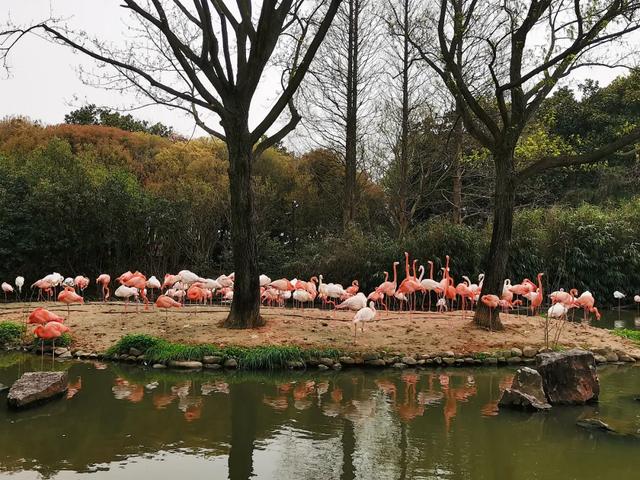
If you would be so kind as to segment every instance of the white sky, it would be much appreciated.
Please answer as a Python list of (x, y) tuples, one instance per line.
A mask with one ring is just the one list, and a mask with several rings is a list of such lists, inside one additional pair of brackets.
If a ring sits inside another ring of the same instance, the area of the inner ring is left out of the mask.
[[(77, 70), (80, 65), (90, 71), (95, 65), (92, 60), (65, 47), (52, 44), (30, 35), (20, 42), (10, 56), (11, 75), (7, 79), (4, 72), (0, 72), (0, 117), (22, 115), (49, 125), (63, 122), (64, 114), (87, 103), (92, 103), (117, 109), (123, 109), (142, 103), (132, 94), (125, 96), (86, 85), (80, 81)], [(9, 15), (14, 23), (25, 24), (48, 18), (51, 11), (56, 17), (68, 17), (70, 24), (91, 32), (107, 40), (117, 40), (123, 27), (122, 19), (127, 15), (118, 0), (0, 0), (0, 26), (6, 23)], [(194, 121), (187, 113), (169, 110), (165, 107), (151, 106), (132, 112), (133, 116), (154, 122), (159, 121), (174, 128), (179, 133), (190, 137), (194, 130)], [(267, 76), (264, 80), (252, 113), (254, 120), (262, 116), (275, 96), (278, 80)], [(574, 85), (584, 78), (594, 78), (605, 84), (624, 71), (599, 68), (594, 70), (583, 69), (573, 81)], [(195, 136), (203, 135), (201, 131), (196, 130)]]

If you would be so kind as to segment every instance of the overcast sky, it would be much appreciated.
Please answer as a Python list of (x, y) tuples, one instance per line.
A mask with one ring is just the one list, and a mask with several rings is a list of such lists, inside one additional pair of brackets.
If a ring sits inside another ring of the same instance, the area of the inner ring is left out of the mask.
[[(80, 81), (77, 70), (79, 66), (89, 70), (94, 69), (94, 62), (87, 57), (62, 46), (54, 45), (34, 36), (22, 39), (8, 60), (12, 70), (8, 79), (3, 71), (0, 75), (0, 117), (22, 115), (49, 125), (62, 122), (66, 112), (88, 103), (117, 108), (127, 108), (141, 103), (134, 95), (124, 96), (86, 85)], [(76, 26), (109, 40), (117, 40), (122, 30), (126, 13), (117, 0), (2, 0), (0, 10), (0, 25), (5, 24), (8, 14), (15, 23), (24, 24), (48, 18), (51, 10), (56, 16), (68, 17), (71, 25)], [(178, 111), (171, 111), (164, 107), (153, 106), (132, 112), (134, 116), (155, 122), (159, 121), (171, 126), (180, 133), (189, 136), (194, 132), (194, 121), (187, 115)], [(276, 81), (266, 78), (258, 97), (257, 108), (251, 113), (256, 116), (264, 112), (275, 95)], [(595, 78), (604, 84), (623, 72), (605, 69), (585, 70), (572, 82), (576, 84), (581, 78)], [(196, 130), (196, 136), (203, 134)]]

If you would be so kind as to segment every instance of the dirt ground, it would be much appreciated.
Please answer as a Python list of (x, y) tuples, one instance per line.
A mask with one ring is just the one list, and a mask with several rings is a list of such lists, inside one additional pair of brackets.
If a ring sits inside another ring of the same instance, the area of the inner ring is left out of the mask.
[[(91, 303), (72, 307), (70, 317), (66, 322), (71, 329), (75, 347), (87, 351), (102, 352), (127, 333), (145, 333), (161, 337), (174, 342), (246, 346), (291, 344), (309, 348), (333, 347), (346, 351), (385, 351), (412, 354), (426, 354), (450, 351), (465, 353), (488, 352), (513, 347), (544, 346), (543, 318), (511, 315), (500, 315), (506, 330), (499, 332), (491, 332), (476, 328), (471, 322), (470, 313), (464, 319), (460, 311), (442, 314), (427, 312), (415, 313), (378, 311), (376, 321), (367, 324), (363, 335), (360, 331), (354, 344), (353, 312), (333, 311), (316, 309), (262, 308), (262, 314), (266, 320), (266, 326), (255, 330), (229, 330), (218, 326), (228, 313), (228, 307), (220, 306), (195, 307), (189, 306), (166, 313), (151, 306), (147, 312), (141, 308), (137, 314), (134, 305), (130, 305), (126, 314), (122, 303)], [(603, 329), (566, 322), (561, 335), (560, 344), (567, 347), (609, 347), (635, 355), (640, 355), (640, 349), (631, 342), (613, 335)], [(64, 305), (52, 303), (8, 303), (0, 305), (0, 320), (23, 321), (34, 308), (41, 306), (67, 318), (67, 309)]]

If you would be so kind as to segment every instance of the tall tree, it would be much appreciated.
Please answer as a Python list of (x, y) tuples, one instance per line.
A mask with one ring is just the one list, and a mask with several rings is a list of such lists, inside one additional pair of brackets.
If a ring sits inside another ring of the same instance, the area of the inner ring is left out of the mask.
[[(562, 0), (534, 0), (525, 3), (518, 0), (440, 0), (436, 6), (429, 3), (423, 34), (412, 42), (431, 69), (437, 73), (453, 96), (467, 131), (491, 154), (495, 169), (493, 229), (483, 293), (500, 294), (509, 256), (516, 188), (534, 176), (551, 168), (598, 162), (640, 139), (640, 126), (605, 145), (583, 154), (544, 157), (525, 165), (515, 157), (516, 146), (523, 132), (545, 99), (559, 83), (581, 67), (592, 65), (621, 65), (629, 55), (629, 50), (608, 48), (623, 42), (630, 34), (640, 28), (640, 2), (629, 0), (598, 1)], [(491, 327), (491, 317), (487, 308), (480, 304), (474, 318), (477, 325)], [(493, 314), (493, 328), (503, 328), (498, 316)]]
[[(120, 48), (72, 29), (54, 19), (26, 27), (12, 27), (0, 34), (0, 54), (5, 60), (15, 43), (28, 34), (42, 35), (112, 67), (114, 73), (104, 79), (114, 88), (131, 88), (156, 103), (189, 112), (198, 126), (213, 136), (226, 142), (229, 159), (229, 175), (231, 199), (232, 243), (235, 274), (234, 298), (225, 326), (235, 328), (255, 327), (264, 324), (259, 312), (259, 280), (253, 197), (251, 181), (253, 161), (264, 151), (281, 140), (296, 127), (300, 119), (292, 100), (328, 30), (342, 0), (322, 0), (315, 2), (300, 0), (264, 0), (260, 2), (237, 0), (234, 5), (224, 0), (195, 0), (189, 5), (180, 0), (124, 0), (122, 6), (131, 13), (135, 37)], [(277, 47), (292, 41), (295, 63), (282, 71), (283, 89), (254, 128), (250, 127), (250, 111), (259, 86)], [(280, 120), (288, 107), (290, 116), (283, 124)], [(214, 117), (219, 119), (222, 132), (214, 127)]]
[(347, 226), (354, 220), (358, 203), (357, 180), (358, 167), (362, 165), (365, 138), (373, 115), (374, 81), (379, 74), (376, 70), (378, 21), (373, 0), (346, 0), (342, 4), (302, 91), (306, 128), (313, 143), (338, 154), (344, 162), (344, 193), (342, 201), (343, 225)]

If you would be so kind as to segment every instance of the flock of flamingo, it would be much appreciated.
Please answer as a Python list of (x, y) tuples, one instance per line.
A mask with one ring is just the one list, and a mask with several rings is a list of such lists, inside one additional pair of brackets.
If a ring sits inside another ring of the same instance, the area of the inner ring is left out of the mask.
[[(454, 303), (459, 306), (463, 316), (480, 301), (489, 308), (492, 316), (496, 308), (506, 312), (526, 303), (534, 315), (545, 300), (542, 282), (543, 273), (537, 274), (537, 284), (528, 278), (517, 284), (512, 284), (510, 279), (505, 279), (501, 295), (482, 294), (484, 275), (480, 273), (477, 284), (462, 275), (463, 281), (456, 284), (450, 273), (450, 258), (448, 254), (439, 280), (434, 279), (434, 261), (428, 261), (429, 277), (425, 279), (425, 267), (414, 260), (410, 263), (410, 254), (405, 251), (405, 278), (398, 283), (398, 260), (392, 264), (393, 278), (385, 271), (385, 280), (368, 295), (359, 291), (359, 283), (356, 279), (346, 288), (336, 283), (325, 283), (322, 275), (312, 277), (307, 281), (284, 278), (272, 281), (267, 275), (260, 275), (261, 300), (266, 305), (284, 307), (290, 298), (294, 306), (302, 308), (320, 299), (322, 307), (356, 311), (353, 321), (355, 337), (358, 326), (364, 332), (364, 324), (376, 319), (376, 304), (387, 310), (394, 308), (411, 312), (418, 310), (417, 302), (418, 294), (422, 294), (421, 310), (425, 309), (425, 302), (428, 298), (427, 310), (432, 311), (432, 296), (436, 296), (435, 309), (441, 313), (452, 309)], [(157, 307), (166, 310), (183, 307), (186, 299), (196, 305), (212, 303), (217, 296), (221, 302), (230, 302), (233, 298), (234, 274), (220, 276), (215, 279), (202, 277), (188, 270), (183, 270), (176, 274), (166, 274), (162, 283), (154, 276), (147, 278), (143, 273), (127, 271), (114, 280), (119, 284), (112, 295), (125, 301), (125, 313), (129, 302), (133, 298), (138, 310), (139, 298), (143, 299), (146, 310), (150, 304), (147, 294), (157, 290), (160, 294), (154, 302)], [(53, 300), (58, 288), (57, 300), (67, 305), (68, 313), (70, 304), (84, 304), (84, 292), (91, 282), (86, 276), (66, 277), (54, 272), (34, 282), (30, 289), (38, 289), (38, 300)], [(601, 314), (595, 306), (595, 298), (588, 290), (578, 294), (577, 289), (561, 290), (550, 293), (551, 306), (548, 310), (548, 317), (557, 319), (565, 318), (571, 309), (583, 309), (585, 320), (592, 312), (598, 320)], [(37, 324), (35, 335), (43, 339), (55, 339), (69, 329), (63, 325), (63, 318), (39, 307), (29, 315), (29, 323)], [(101, 290), (102, 300), (106, 302), (111, 296), (111, 277), (107, 274), (100, 274), (95, 283)], [(25, 280), (20, 276), (15, 279), (17, 297), (21, 298)], [(1, 286), (5, 296), (16, 293), (11, 285), (4, 281)], [(626, 296), (617, 290), (613, 295), (620, 302)], [(636, 295), (634, 301), (640, 305), (640, 295)]]

